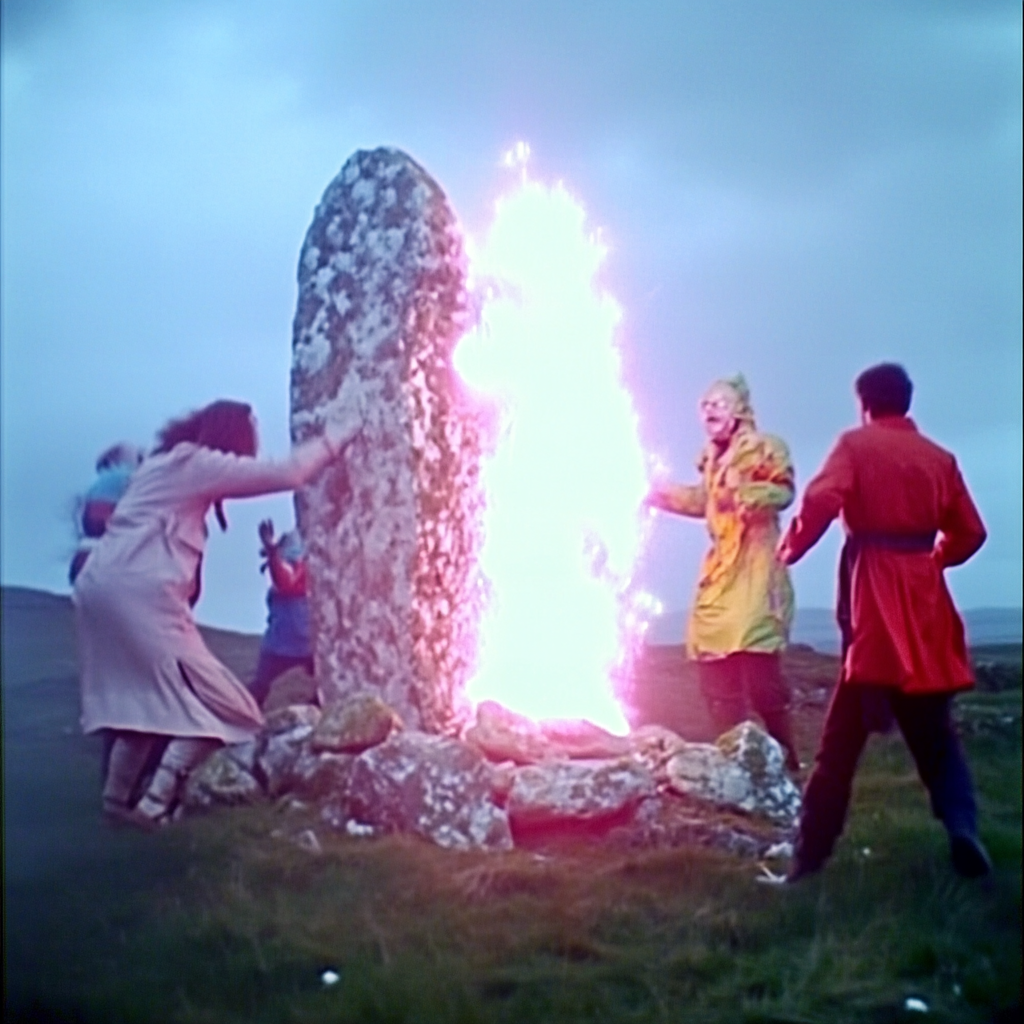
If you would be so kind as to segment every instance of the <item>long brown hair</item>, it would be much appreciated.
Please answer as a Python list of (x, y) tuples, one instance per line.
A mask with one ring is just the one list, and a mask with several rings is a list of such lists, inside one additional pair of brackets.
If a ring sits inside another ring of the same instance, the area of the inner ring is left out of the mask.
[[(218, 400), (181, 418), (169, 421), (157, 435), (157, 444), (153, 454), (168, 453), (178, 444), (187, 442), (220, 451), (245, 456), (255, 456), (257, 447), (257, 441), (251, 407), (245, 403), (229, 400)], [(221, 501), (216, 501), (215, 513), (222, 530), (226, 530), (227, 524)]]
[(256, 453), (256, 435), (252, 418), (252, 409), (248, 404), (230, 400), (218, 400), (181, 418), (169, 421), (157, 435), (158, 442), (153, 454), (168, 452), (179, 443), (188, 442), (220, 451), (253, 457)]

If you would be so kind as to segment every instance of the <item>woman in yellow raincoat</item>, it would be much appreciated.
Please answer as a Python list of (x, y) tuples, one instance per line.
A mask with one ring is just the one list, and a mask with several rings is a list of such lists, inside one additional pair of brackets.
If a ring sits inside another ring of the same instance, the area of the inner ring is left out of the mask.
[(701, 483), (694, 485), (664, 485), (654, 488), (648, 502), (663, 511), (705, 519), (712, 544), (704, 558), (687, 631), (687, 655), (697, 662), (701, 686), (716, 730), (723, 732), (747, 718), (748, 701), (764, 721), (767, 730), (784, 748), (788, 768), (800, 768), (792, 733), (789, 690), (781, 674), (780, 653), (786, 646), (793, 612), (793, 594), (786, 568), (777, 560), (775, 552), (779, 537), (779, 512), (794, 500), (794, 474), (787, 446), (781, 439), (757, 431), (746, 380), (739, 376), (714, 382), (700, 402), (700, 415), (709, 440), (698, 461)]

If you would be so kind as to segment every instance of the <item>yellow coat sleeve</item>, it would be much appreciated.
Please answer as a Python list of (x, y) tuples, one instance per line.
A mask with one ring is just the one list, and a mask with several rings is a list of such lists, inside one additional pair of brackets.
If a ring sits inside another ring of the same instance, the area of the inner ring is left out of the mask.
[(702, 518), (706, 515), (707, 493), (703, 485), (690, 485), (666, 484), (652, 490), (649, 501), (652, 505), (664, 511), (696, 518)]

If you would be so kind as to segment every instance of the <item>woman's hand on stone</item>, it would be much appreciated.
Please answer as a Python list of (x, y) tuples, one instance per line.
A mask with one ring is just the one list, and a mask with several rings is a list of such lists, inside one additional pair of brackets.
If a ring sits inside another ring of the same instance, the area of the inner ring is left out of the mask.
[(331, 451), (332, 455), (336, 456), (350, 443), (361, 430), (363, 426), (363, 418), (361, 405), (347, 408), (333, 415), (326, 420), (324, 428), (324, 437)]
[(336, 398), (326, 412), (323, 436), (334, 456), (338, 455), (354, 438), (361, 430), (365, 421), (365, 403), (358, 377), (351, 375), (343, 384)]
[(776, 549), (776, 559), (783, 565), (787, 566), (792, 564), (796, 561), (795, 552), (788, 531), (780, 540)]

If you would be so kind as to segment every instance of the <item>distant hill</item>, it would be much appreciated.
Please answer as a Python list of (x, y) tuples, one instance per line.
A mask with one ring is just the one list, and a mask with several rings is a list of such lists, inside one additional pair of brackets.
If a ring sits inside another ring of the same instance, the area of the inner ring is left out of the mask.
[[(9, 630), (18, 629), (19, 649), (34, 665), (53, 675), (77, 671), (71, 603), (69, 597), (22, 587), (1, 587), (2, 603), (3, 650), (11, 651), (7, 638)], [(999, 644), (1019, 644), (1022, 640), (1022, 609), (980, 608), (963, 612), (971, 647)], [(826, 654), (838, 654), (839, 636), (832, 610), (823, 608), (801, 608), (797, 610), (791, 639)], [(208, 643), (231, 666), (245, 675), (255, 657), (256, 640), (252, 637), (210, 627), (201, 627)], [(679, 645), (682, 641), (686, 611), (670, 611), (654, 620), (647, 635), (648, 642), (657, 645)], [(5, 654), (5, 669), (13, 668)]]
[[(69, 597), (23, 587), (0, 586), (0, 625), (3, 634), (0, 646), (3, 683), (5, 688), (47, 678), (77, 677), (78, 668), (72, 604)], [(256, 662), (259, 637), (203, 626), (199, 628), (211, 650), (242, 679), (248, 678)]]
[[(1022, 642), (1022, 610), (1018, 608), (980, 608), (963, 611), (970, 646), (976, 647), (994, 644), (1018, 643)], [(840, 640), (832, 609), (823, 608), (798, 608), (791, 637), (793, 642), (805, 644), (823, 653), (835, 654), (839, 652)], [(672, 611), (662, 615), (652, 624), (648, 634), (648, 642), (655, 644), (677, 644), (681, 642), (687, 611)]]

